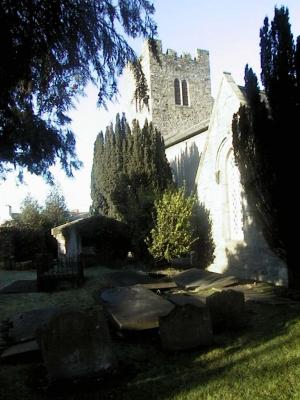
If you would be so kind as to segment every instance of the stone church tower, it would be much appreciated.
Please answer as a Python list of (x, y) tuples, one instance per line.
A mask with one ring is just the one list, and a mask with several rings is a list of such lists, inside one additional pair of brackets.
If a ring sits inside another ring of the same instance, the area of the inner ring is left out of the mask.
[[(199, 201), (210, 211), (213, 237), (216, 245), (215, 260), (209, 269), (216, 272), (226, 272), (242, 278), (261, 279), (277, 283), (287, 283), (286, 267), (269, 249), (260, 231), (255, 224), (249, 212), (246, 198), (241, 186), (239, 170), (235, 164), (232, 145), (232, 132), (231, 128), (233, 115), (246, 102), (242, 88), (236, 85), (230, 73), (223, 73), (216, 99), (212, 100), (209, 61), (209, 53), (205, 50), (198, 50), (195, 59), (188, 54), (179, 56), (172, 50), (162, 51), (161, 42), (158, 42), (159, 63), (145, 44), (142, 56), (142, 64), (149, 88), (149, 108), (137, 113), (131, 101), (127, 102), (126, 114), (129, 120), (137, 117), (142, 125), (146, 117), (165, 136), (166, 154), (178, 185), (184, 184), (187, 189), (197, 191)], [(131, 82), (131, 90), (125, 90), (132, 100), (133, 86)]]
[(158, 59), (152, 55), (145, 43), (142, 55), (142, 61), (143, 69), (148, 81), (149, 91), (149, 119), (163, 134), (166, 141), (175, 135), (185, 130), (187, 126), (192, 127), (210, 118), (213, 102), (211, 95), (211, 87), (209, 61), (209, 55), (208, 51), (198, 49), (196, 57), (192, 58), (190, 54), (186, 54), (178, 56), (176, 52), (169, 49), (163, 54), (161, 42), (157, 41)]
[(141, 57), (143, 70), (146, 77), (149, 91), (149, 107), (144, 107), (142, 111), (137, 112), (135, 105), (132, 100), (134, 84), (132, 74), (128, 69), (125, 74), (126, 86), (121, 94), (126, 105), (126, 113), (129, 121), (135, 118), (139, 120), (142, 126), (146, 118), (152, 122), (163, 135), (166, 142), (174, 142), (175, 138), (188, 128), (195, 130), (204, 124), (208, 125), (213, 105), (213, 99), (211, 95), (211, 86), (209, 60), (209, 51), (197, 49), (196, 57), (192, 58), (190, 54), (185, 54), (178, 56), (174, 50), (169, 49), (164, 53), (162, 49), (161, 41), (157, 41), (157, 57), (154, 56), (149, 49), (147, 42), (144, 43)]

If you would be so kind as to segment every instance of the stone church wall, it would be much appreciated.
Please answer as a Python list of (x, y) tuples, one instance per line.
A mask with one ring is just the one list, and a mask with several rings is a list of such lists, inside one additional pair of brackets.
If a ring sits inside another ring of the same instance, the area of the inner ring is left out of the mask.
[(172, 146), (166, 148), (166, 155), (171, 167), (173, 176), (176, 183), (180, 186), (185, 186), (189, 194), (194, 190), (195, 186), (195, 181), (199, 165), (207, 135), (207, 129), (199, 134), (192, 137), (176, 144)]

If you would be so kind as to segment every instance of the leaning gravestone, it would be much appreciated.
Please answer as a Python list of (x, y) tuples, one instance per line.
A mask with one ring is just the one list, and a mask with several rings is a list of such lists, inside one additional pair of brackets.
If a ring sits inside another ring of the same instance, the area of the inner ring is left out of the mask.
[(177, 305), (168, 315), (159, 318), (159, 328), (162, 346), (164, 349), (173, 351), (190, 349), (198, 347), (206, 347), (211, 345), (213, 339), (212, 326), (209, 311), (205, 304), (195, 297), (189, 296), (174, 295), (168, 299)]
[(42, 354), (43, 359), (48, 372), (50, 381), (66, 379), (91, 378), (99, 377), (102, 374), (116, 367), (116, 360), (113, 353), (110, 337), (106, 321), (100, 309), (88, 314), (78, 311), (66, 311), (54, 317), (50, 322), (46, 328), (38, 332), (38, 339)]
[(223, 290), (223, 291), (215, 293), (206, 298), (206, 304), (208, 307), (211, 315), (213, 327), (214, 331), (220, 331), (228, 329), (237, 329), (243, 326), (245, 322), (245, 306), (244, 293), (233, 290)]

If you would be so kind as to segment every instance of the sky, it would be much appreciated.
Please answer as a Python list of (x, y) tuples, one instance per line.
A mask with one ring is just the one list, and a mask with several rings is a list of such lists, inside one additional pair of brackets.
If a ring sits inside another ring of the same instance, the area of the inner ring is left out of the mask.
[[(295, 38), (300, 32), (300, 0), (294, 0), (279, 2), (268, 0), (253, 0), (249, 1), (237, 0), (153, 0), (156, 10), (154, 18), (158, 26), (158, 37), (162, 42), (164, 52), (169, 48), (181, 53), (190, 53), (195, 57), (197, 48), (209, 50), (210, 56), (210, 63), (212, 90), (214, 98), (221, 78), (222, 71), (230, 72), (237, 84), (243, 84), (244, 69), (247, 62), (259, 76), (260, 72), (259, 50), (259, 31), (266, 16), (273, 19), (275, 5), (279, 6), (283, 5), (289, 8), (291, 26)], [(72, 129), (76, 135), (78, 157), (83, 162), (84, 166), (81, 170), (74, 173), (74, 178), (67, 178), (58, 166), (51, 169), (64, 195), (69, 210), (88, 211), (91, 202), (90, 195), (90, 178), (93, 154), (93, 147), (97, 134), (107, 126), (114, 119), (117, 112), (122, 111), (120, 98), (109, 104), (107, 110), (97, 108), (97, 88), (89, 85), (86, 90), (86, 96), (79, 99), (74, 109), (69, 114), (72, 119)], [(0, 181), (0, 206), (7, 204), (11, 205), (14, 212), (18, 212), (22, 201), (29, 192), (42, 205), (51, 188), (41, 178), (25, 173), (25, 184), (18, 184), (15, 174), (10, 173), (5, 182)], [(139, 40), (132, 45), (139, 54), (143, 43)]]

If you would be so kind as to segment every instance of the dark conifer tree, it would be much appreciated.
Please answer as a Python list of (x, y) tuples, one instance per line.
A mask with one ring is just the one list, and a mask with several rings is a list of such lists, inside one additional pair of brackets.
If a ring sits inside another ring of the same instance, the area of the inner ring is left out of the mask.
[(236, 160), (240, 169), (242, 182), (251, 208), (256, 220), (261, 226), (266, 239), (275, 252), (287, 263), (289, 282), (289, 286), (300, 288), (300, 271), (296, 251), (297, 245), (291, 231), (292, 222), (296, 211), (296, 197), (294, 191), (294, 186), (296, 182), (298, 129), (300, 112), (299, 62), (299, 37), (295, 46), (290, 26), (288, 8), (275, 8), (274, 18), (270, 25), (268, 18), (264, 19), (264, 24), (260, 32), (261, 62), (261, 79), (266, 93), (260, 93), (256, 76), (250, 68), (246, 67), (245, 76), (245, 94), (248, 102), (246, 106), (242, 106), (233, 119), (233, 144)]
[(171, 169), (165, 155), (163, 137), (153, 126), (146, 121), (142, 130), (137, 120), (133, 121), (131, 131), (124, 115), (120, 118), (117, 114), (115, 127), (111, 126), (107, 129), (104, 142), (101, 133), (97, 138), (95, 143), (93, 167), (91, 181), (92, 210), (96, 213), (102, 213), (128, 223), (131, 228), (133, 240), (136, 246), (136, 253), (142, 253), (147, 250), (143, 240), (152, 228), (152, 214), (154, 202), (158, 195), (172, 183)]

